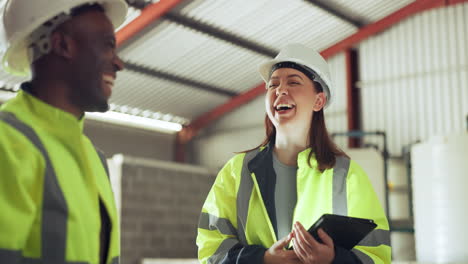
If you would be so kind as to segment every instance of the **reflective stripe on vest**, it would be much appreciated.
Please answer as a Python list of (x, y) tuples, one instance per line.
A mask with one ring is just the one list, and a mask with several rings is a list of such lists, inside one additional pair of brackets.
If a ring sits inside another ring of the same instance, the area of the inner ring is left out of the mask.
[(349, 170), (350, 164), (350, 160), (343, 156), (337, 156), (336, 159), (335, 165), (333, 169), (333, 199), (332, 197), (333, 214), (348, 216), (347, 201), (347, 175)]
[[(347, 182), (346, 182), (350, 164), (350, 160), (343, 156), (336, 157), (336, 161), (333, 174), (333, 198), (332, 202), (333, 206), (333, 213), (335, 214), (347, 216), (348, 215), (347, 206)], [(358, 243), (358, 246), (376, 247), (380, 245), (386, 245), (390, 246), (390, 233), (388, 230), (376, 229), (367, 235), (363, 240)], [(362, 252), (356, 249), (351, 249), (355, 254), (364, 264), (375, 263), (369, 256)]]
[[(241, 174), (241, 180), (237, 196), (236, 207), (237, 205), (237, 231), (233, 226), (229, 219), (217, 217), (208, 213), (202, 212), (200, 218), (198, 228), (209, 230), (217, 230), (222, 234), (227, 235), (231, 235), (234, 237), (227, 238), (219, 245), (216, 251), (207, 261), (210, 264), (221, 263), (224, 258), (227, 257), (229, 250), (237, 244), (247, 245), (246, 237), (244, 232), (247, 219), (248, 206), (253, 186), (253, 182), (250, 177), (250, 173), (247, 167), (248, 163), (256, 156), (259, 151), (259, 149), (246, 153), (246, 154), (243, 160), (243, 164)], [(245, 173), (249, 177), (244, 177)], [(240, 211), (239, 208), (243, 208)]]
[(218, 230), (221, 234), (237, 236), (237, 234), (236, 230), (228, 219), (224, 218), (219, 218), (215, 216), (208, 213), (202, 212), (200, 216), (198, 227), (203, 229), (210, 230)]
[[(8, 124), (23, 134), (41, 153), (45, 161), (45, 170), (43, 195), (41, 237), (41, 259), (24, 258), (21, 251), (0, 249), (0, 263), (19, 264), (33, 264), (37, 263), (58, 264), (87, 264), (87, 262), (67, 262), (65, 254), (66, 250), (67, 227), (68, 209), (67, 205), (48, 154), (41, 141), (33, 129), (15, 117), (14, 114), (7, 112), (0, 112), (0, 120)], [(118, 264), (120, 258), (116, 257), (110, 263)], [(106, 162), (101, 153), (97, 152), (100, 154), (101, 161)], [(108, 164), (103, 164), (106, 169)]]
[(239, 236), (239, 240), (242, 245), (248, 245), (245, 232), (246, 227), (249, 208), (250, 199), (254, 187), (254, 183), (252, 179), (251, 174), (248, 168), (248, 164), (261, 150), (257, 148), (257, 149), (247, 152), (244, 158), (241, 172), (241, 176), (239, 188), (237, 195), (237, 199), (236, 203), (237, 207), (237, 229)]
[[(237, 194), (237, 239), (233, 238), (228, 238), (224, 240), (213, 255), (208, 259), (208, 263), (217, 263), (222, 260), (233, 246), (239, 243), (245, 246), (248, 245), (245, 232), (249, 208), (249, 204), (254, 185), (250, 172), (248, 168), (248, 163), (257, 155), (260, 150), (256, 149), (245, 154), (241, 171), (241, 176), (239, 188)], [(350, 159), (343, 156), (337, 156), (333, 172), (333, 188), (332, 201), (333, 213), (346, 216), (348, 215), (347, 198), (347, 177), (350, 165)], [(223, 234), (236, 236), (231, 223), (228, 219), (220, 218), (203, 212), (200, 218), (199, 228), (211, 230), (218, 230)], [(390, 246), (390, 235), (389, 231), (379, 229), (372, 232), (357, 245), (375, 247), (382, 244)], [(357, 257), (364, 263), (373, 263), (373, 260), (367, 255), (358, 250), (353, 249)]]

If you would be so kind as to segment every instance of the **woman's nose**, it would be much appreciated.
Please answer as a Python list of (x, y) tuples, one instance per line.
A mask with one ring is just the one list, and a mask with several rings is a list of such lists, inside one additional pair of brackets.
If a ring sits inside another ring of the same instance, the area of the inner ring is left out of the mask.
[(277, 96), (282, 95), (288, 95), (288, 90), (286, 85), (281, 85), (281, 84), (277, 87), (276, 92), (276, 94)]

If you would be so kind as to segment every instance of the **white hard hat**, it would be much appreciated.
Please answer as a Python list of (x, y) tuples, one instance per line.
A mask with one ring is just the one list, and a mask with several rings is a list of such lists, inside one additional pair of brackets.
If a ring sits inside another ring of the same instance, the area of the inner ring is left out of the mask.
[(100, 4), (104, 9), (107, 16), (115, 28), (121, 25), (125, 20), (128, 6), (124, 0), (100, 0), (96, 1), (88, 0), (8, 0), (5, 7), (3, 17), (6, 44), (2, 52), (3, 56), (2, 60), (2, 64), (5, 70), (16, 75), (28, 75), (30, 71), (30, 66), (31, 62), (28, 53), (28, 37), (41, 25), (56, 16), (62, 13), (68, 13), (74, 8), (86, 4)]
[(285, 46), (274, 59), (261, 64), (259, 67), (259, 71), (264, 81), (268, 84), (270, 77), (272, 68), (275, 65), (282, 62), (292, 62), (301, 66), (305, 66), (313, 71), (317, 75), (315, 80), (321, 84), (327, 99), (326, 106), (330, 104), (332, 98), (331, 89), (332, 85), (331, 80), (329, 67), (325, 59), (315, 50), (300, 44), (290, 44)]

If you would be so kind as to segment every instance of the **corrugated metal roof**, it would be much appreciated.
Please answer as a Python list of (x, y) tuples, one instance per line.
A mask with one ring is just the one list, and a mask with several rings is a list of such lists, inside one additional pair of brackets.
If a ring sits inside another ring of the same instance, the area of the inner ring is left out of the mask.
[(218, 0), (198, 0), (183, 8), (180, 12), (196, 20), (200, 20), (220, 27), (229, 32), (240, 35), (277, 50), (290, 43), (299, 42), (306, 44), (318, 50), (321, 50), (340, 40), (356, 31), (355, 27), (305, 1), (301, 0), (286, 1), (280, 0), (263, 0), (251, 1), (247, 5), (245, 1), (239, 0), (222, 1)]
[(338, 6), (347, 11), (350, 15), (361, 19), (368, 22), (374, 22), (378, 20), (383, 18), (388, 15), (409, 4), (415, 0), (328, 0), (329, 2), (334, 4)]
[[(210, 35), (186, 27), (162, 18), (142, 35), (127, 42), (118, 52), (124, 60), (151, 70), (156, 70), (235, 93), (245, 92), (261, 83), (261, 79), (257, 71), (258, 65), (270, 57)], [(243, 0), (195, 0), (182, 2), (173, 12), (199, 23), (207, 25), (274, 51), (279, 49), (289, 43), (298, 42), (308, 45), (320, 51), (349, 36), (358, 30), (355, 26), (304, 0), (257, 0), (248, 2)], [(119, 75), (111, 102), (117, 105), (170, 114), (190, 119), (195, 118), (229, 100), (230, 97), (149, 75), (125, 70)], [(334, 5), (350, 17), (355, 17), (367, 22), (373, 22), (412, 2), (411, 0), (330, 0), (326, 3)], [(11, 77), (0, 71), (0, 80), (11, 87), (26, 78)], [(130, 7), (126, 23), (130, 22), (142, 12)]]
[(164, 114), (170, 114), (189, 119), (194, 118), (211, 109), (215, 105), (220, 105), (229, 98), (225, 96), (220, 96), (209, 92), (197, 90), (187, 86), (142, 74), (126, 71), (117, 74), (118, 75), (111, 99), (111, 103), (132, 108), (138, 108), (142, 110), (149, 110), (155, 112), (161, 112)]
[(255, 85), (259, 83), (261, 79), (256, 70), (259, 63), (267, 59), (267, 57), (260, 55), (249, 50), (237, 47), (232, 44), (195, 31), (173, 23), (165, 22), (155, 28), (147, 34), (124, 49), (120, 53), (123, 59), (129, 61), (136, 61), (152, 68), (164, 70), (166, 72), (196, 80), (232, 91), (241, 92), (251, 88)]

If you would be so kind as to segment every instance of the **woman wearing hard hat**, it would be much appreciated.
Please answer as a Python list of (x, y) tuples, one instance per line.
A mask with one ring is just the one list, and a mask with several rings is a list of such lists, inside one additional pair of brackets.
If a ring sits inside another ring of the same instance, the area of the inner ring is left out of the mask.
[[(265, 120), (267, 137), (259, 147), (233, 157), (220, 172), (203, 206), (199, 224), (197, 241), (199, 260), (203, 263), (391, 263), (391, 249), (389, 243), (389, 226), (383, 210), (368, 178), (364, 171), (332, 142), (326, 129), (323, 108), (331, 103), (333, 88), (327, 63), (316, 51), (295, 43), (283, 48), (276, 58), (261, 65), (259, 71), (266, 84), (265, 106), (267, 115)], [(318, 232), (323, 243), (317, 242), (304, 228), (312, 225), (321, 215), (326, 213), (373, 219), (378, 227), (350, 251), (333, 244), (333, 240), (323, 231)], [(283, 249), (293, 240), (294, 250)]]

